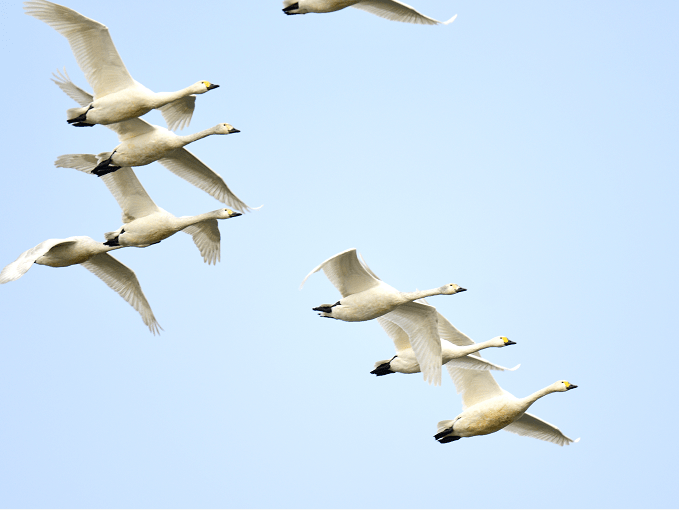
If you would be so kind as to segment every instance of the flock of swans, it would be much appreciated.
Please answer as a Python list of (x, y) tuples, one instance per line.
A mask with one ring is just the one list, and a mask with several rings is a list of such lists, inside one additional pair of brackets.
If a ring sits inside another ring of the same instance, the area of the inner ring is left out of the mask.
[[(54, 165), (96, 175), (104, 182), (122, 209), (122, 227), (104, 234), (105, 243), (83, 236), (47, 240), (28, 250), (0, 272), (0, 284), (19, 279), (35, 263), (58, 268), (80, 264), (100, 278), (134, 308), (154, 335), (161, 329), (133, 271), (107, 252), (125, 247), (149, 247), (181, 231), (191, 235), (205, 262), (212, 265), (220, 260), (220, 234), (217, 221), (243, 215), (227, 207), (195, 216), (177, 217), (155, 205), (131, 168), (156, 162), (228, 206), (243, 212), (252, 210), (229, 189), (223, 178), (183, 147), (209, 135), (238, 133), (237, 129), (227, 123), (184, 137), (172, 132), (189, 126), (197, 96), (219, 87), (203, 80), (176, 92), (153, 92), (131, 78), (114, 45), (107, 27), (68, 8), (45, 0), (24, 1), (24, 12), (51, 26), (68, 40), (77, 62), (94, 92), (93, 96), (72, 83), (65, 71), (54, 75), (53, 82), (80, 107), (67, 109), (67, 122), (76, 127), (106, 126), (119, 136), (119, 144), (109, 151), (93, 154), (72, 154), (59, 156)], [(516, 343), (501, 335), (478, 344), (457, 329), (424, 299), (431, 296), (460, 294), (466, 290), (453, 282), (427, 291), (400, 292), (377, 277), (353, 248), (331, 257), (312, 270), (302, 283), (321, 269), (341, 294), (341, 300), (314, 308), (320, 316), (350, 322), (377, 320), (395, 344), (395, 356), (376, 362), (372, 375), (381, 376), (396, 373), (411, 374), (421, 372), (428, 384), (441, 385), (441, 367), (445, 365), (463, 401), (463, 412), (454, 419), (439, 422), (435, 439), (442, 443), (503, 430), (563, 445), (574, 443), (555, 426), (525, 412), (536, 400), (550, 393), (568, 391), (578, 386), (561, 380), (524, 398), (517, 398), (500, 388), (489, 371), (513, 370), (491, 363), (478, 354), (482, 349), (507, 347)], [(432, 25), (452, 23), (456, 16), (443, 23), (424, 15), (407, 5), (394, 0), (283, 0), (285, 15), (332, 12), (351, 6), (391, 20)], [(155, 108), (161, 111), (169, 129), (152, 125), (138, 118)]]

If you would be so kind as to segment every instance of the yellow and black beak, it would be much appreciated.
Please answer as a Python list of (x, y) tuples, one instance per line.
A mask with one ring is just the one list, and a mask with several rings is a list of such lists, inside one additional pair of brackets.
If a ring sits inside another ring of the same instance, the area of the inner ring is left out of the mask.
[(513, 341), (512, 341), (507, 338), (505, 338), (504, 341), (505, 346), (514, 345), (517, 343)]
[(577, 388), (579, 386), (574, 385), (570, 383), (566, 383), (566, 385), (567, 391), (573, 389)]
[(229, 219), (232, 218), (240, 216), (242, 216), (242, 213), (236, 212), (231, 212), (230, 215)]
[(214, 89), (219, 88), (219, 85), (215, 84), (210, 84), (207, 88), (207, 90), (211, 90)]

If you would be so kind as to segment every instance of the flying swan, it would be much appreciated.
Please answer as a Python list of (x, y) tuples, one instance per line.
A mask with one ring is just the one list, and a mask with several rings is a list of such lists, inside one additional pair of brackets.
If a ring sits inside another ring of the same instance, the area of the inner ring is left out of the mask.
[[(118, 166), (125, 167), (146, 165), (156, 160), (169, 170), (212, 196), (221, 202), (239, 211), (246, 212), (251, 209), (231, 191), (221, 176), (215, 172), (182, 146), (213, 133), (226, 134), (239, 131), (227, 124), (222, 124), (214, 128), (189, 136), (178, 136), (164, 128), (152, 125), (138, 118), (105, 126), (117, 133), (122, 143), (111, 152), (99, 154), (98, 156), (78, 154), (61, 156), (58, 160), (85, 161), (92, 162), (89, 169), (77, 167), (80, 170), (100, 176), (115, 172)], [(86, 104), (91, 101), (92, 96), (72, 83), (66, 73), (55, 74), (53, 81), (70, 97), (80, 104)]]
[(456, 387), (458, 393), (462, 393), (463, 412), (454, 419), (438, 422), (437, 433), (434, 437), (441, 443), (448, 443), (466, 437), (490, 434), (501, 429), (520, 435), (551, 442), (562, 446), (579, 441), (579, 439), (573, 440), (563, 434), (559, 428), (525, 411), (538, 399), (553, 392), (564, 392), (578, 387), (566, 381), (559, 381), (524, 398), (517, 398), (501, 388), (490, 373), (474, 370), (467, 370), (449, 366), (448, 369)]
[(448, 25), (454, 21), (457, 15), (444, 22), (442, 22), (422, 14), (407, 4), (393, 0), (283, 0), (284, 7), (283, 12), (289, 15), (312, 13), (325, 13), (337, 11), (350, 6), (390, 20), (415, 24), (436, 25)]
[(162, 329), (156, 320), (149, 304), (143, 293), (135, 273), (129, 268), (107, 253), (120, 247), (107, 246), (86, 236), (76, 236), (63, 239), (49, 239), (22, 253), (16, 260), (5, 267), (0, 273), (0, 284), (16, 280), (25, 274), (34, 263), (54, 267), (64, 267), (76, 264), (80, 264), (101, 279), (131, 305), (141, 316), (143, 321), (154, 335)]
[(196, 94), (202, 94), (219, 86), (206, 81), (200, 81), (179, 91), (155, 93), (134, 80), (127, 70), (114, 45), (106, 26), (86, 17), (71, 9), (45, 0), (24, 1), (24, 9), (26, 13), (46, 23), (67, 38), (78, 64), (94, 91), (94, 97), (80, 108), (67, 109), (67, 123), (80, 127), (98, 124), (106, 125), (141, 116), (153, 109), (159, 109), (171, 130), (181, 129), (189, 125), (195, 106)]
[(413, 301), (433, 295), (451, 295), (467, 290), (456, 284), (449, 284), (435, 289), (411, 292), (400, 292), (379, 279), (359, 260), (355, 249), (349, 249), (330, 258), (311, 271), (305, 278), (300, 287), (301, 288), (310, 275), (322, 269), (330, 281), (341, 293), (342, 299), (331, 305), (327, 304), (314, 308), (323, 317), (328, 317), (350, 322), (370, 320), (390, 313), (389, 320), (395, 323), (407, 332), (425, 380), (436, 385), (440, 385), (442, 360), (440, 339), (438, 333), (436, 308)]
[[(104, 244), (108, 246), (135, 247), (145, 247), (158, 243), (180, 231), (191, 235), (206, 263), (213, 264), (220, 260), (220, 233), (217, 220), (241, 216), (241, 214), (228, 209), (221, 209), (195, 216), (177, 217), (157, 206), (147, 193), (130, 167), (123, 167), (117, 171), (103, 176), (102, 179), (122, 209), (122, 220), (124, 225), (117, 230), (104, 234), (107, 240)], [(96, 160), (95, 156), (90, 155), (60, 156), (55, 163), (57, 167), (72, 168), (86, 172)]]

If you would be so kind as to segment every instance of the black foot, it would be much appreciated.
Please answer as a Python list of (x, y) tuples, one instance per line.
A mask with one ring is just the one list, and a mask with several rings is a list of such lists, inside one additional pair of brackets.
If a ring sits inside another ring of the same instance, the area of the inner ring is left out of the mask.
[[(77, 127), (92, 127), (95, 125), (82, 122), (76, 122), (78, 123), (73, 123), (70, 125)], [(69, 121), (68, 121), (69, 123), (71, 122)]]
[(102, 244), (113, 247), (118, 246), (120, 246), (118, 237), (116, 237), (116, 238), (108, 240)]
[(293, 13), (288, 11), (294, 10), (299, 8), (299, 4), (297, 2), (293, 4), (292, 4), (287, 7), (283, 9), (283, 12), (288, 15), (289, 15), (300, 14), (298, 13)]
[(442, 444), (444, 444), (461, 439), (460, 437), (456, 436), (448, 436), (438, 440)]
[(312, 310), (321, 312), (330, 313), (331, 313), (332, 309), (332, 307), (330, 306), (320, 306), (312, 309)]
[(371, 374), (375, 374), (377, 376), (382, 376), (394, 373), (396, 373), (390, 369), (390, 363), (383, 363), (370, 372)]
[(436, 434), (434, 437), (437, 440), (439, 440), (445, 436), (453, 431), (452, 427), (441, 432)]
[[(72, 124), (74, 124), (79, 127), (83, 127), (79, 124), (75, 124), (78, 123), (83, 123), (86, 121), (86, 117), (87, 113), (94, 107), (91, 104), (90, 106), (86, 112), (72, 119), (67, 120), (67, 123)], [(91, 125), (89, 124), (83, 124), (86, 125)]]

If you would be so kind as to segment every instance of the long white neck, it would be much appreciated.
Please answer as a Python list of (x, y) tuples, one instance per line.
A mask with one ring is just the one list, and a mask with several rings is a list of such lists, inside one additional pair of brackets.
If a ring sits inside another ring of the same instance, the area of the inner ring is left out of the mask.
[(206, 220), (215, 219), (220, 219), (220, 213), (224, 210), (217, 210), (213, 211), (194, 216), (184, 216), (176, 218), (176, 225), (180, 230), (187, 227)]
[(178, 136), (178, 138), (182, 144), (184, 146), (198, 140), (216, 133), (216, 126), (211, 128), (207, 129), (194, 134), (183, 136)]
[(410, 292), (402, 292), (400, 293), (405, 302), (412, 301), (419, 299), (442, 294), (443, 287), (439, 287), (439, 288), (427, 290), (418, 291)]
[(557, 391), (552, 384), (549, 386), (537, 391), (529, 396), (519, 399), (526, 407), (526, 409), (531, 405), (537, 400), (549, 394)]
[(164, 105), (192, 94), (192, 86), (173, 92), (159, 92), (154, 95), (154, 103), (156, 108), (160, 107)]
[(466, 355), (474, 353), (486, 348), (495, 347), (492, 340), (487, 341), (465, 346), (458, 346), (456, 351), (462, 355)]

